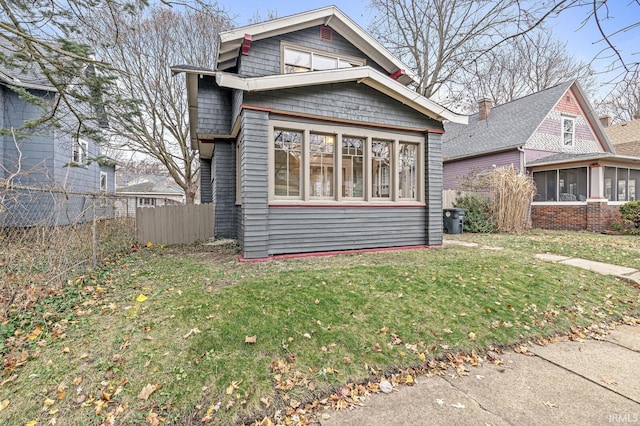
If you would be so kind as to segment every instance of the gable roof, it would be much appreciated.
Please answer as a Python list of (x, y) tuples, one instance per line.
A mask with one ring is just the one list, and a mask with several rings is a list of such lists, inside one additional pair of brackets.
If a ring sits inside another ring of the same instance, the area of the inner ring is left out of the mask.
[(467, 123), (467, 117), (454, 113), (376, 70), (368, 66), (313, 72), (274, 75), (258, 77), (243, 77), (236, 74), (221, 72), (215, 73), (216, 81), (219, 86), (251, 92), (256, 92), (281, 89), (354, 81), (365, 84), (438, 121), (446, 120), (457, 123)]
[(633, 156), (640, 156), (640, 119), (636, 119), (624, 123), (612, 125), (604, 129), (618, 153)]
[(577, 100), (600, 141), (605, 145), (605, 150), (614, 151), (602, 127), (584, 93), (577, 82), (572, 80), (523, 97), (508, 103), (493, 107), (485, 120), (480, 121), (477, 113), (469, 116), (469, 124), (466, 126), (454, 123), (445, 123), (445, 133), (443, 139), (443, 160), (458, 159), (509, 150), (522, 147), (533, 134), (548, 114), (567, 91), (573, 88)]
[(13, 57), (16, 53), (14, 46), (10, 45), (5, 41), (0, 41), (0, 56), (6, 59), (11, 58), (13, 64), (7, 65), (4, 60), (0, 64), (0, 83), (11, 86), (20, 87), (25, 89), (38, 90), (52, 92), (57, 92), (57, 90), (42, 73), (35, 63), (30, 63)]
[(119, 194), (144, 195), (171, 196), (184, 196), (184, 191), (179, 186), (171, 181), (169, 177), (157, 175), (146, 174), (144, 175), (140, 175), (124, 177), (121, 179), (126, 180), (130, 178), (127, 183), (121, 185), (116, 188), (116, 192)]
[(320, 25), (329, 26), (391, 74), (399, 70), (404, 70), (405, 74), (397, 79), (404, 84), (417, 83), (418, 79), (408, 66), (397, 58), (387, 49), (371, 36), (339, 9), (335, 5), (263, 22), (220, 33), (217, 62), (215, 69), (225, 71), (236, 65), (240, 49), (246, 34), (250, 35), (252, 42)]

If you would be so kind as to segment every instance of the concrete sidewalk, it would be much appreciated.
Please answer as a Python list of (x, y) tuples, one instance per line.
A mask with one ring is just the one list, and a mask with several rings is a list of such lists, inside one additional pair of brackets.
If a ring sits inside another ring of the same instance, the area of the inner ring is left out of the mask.
[(432, 377), (418, 377), (414, 387), (402, 386), (390, 394), (374, 394), (362, 406), (352, 410), (322, 412), (332, 417), (321, 422), (322, 426), (349, 425), (373, 426), (378, 425), (529, 425), (550, 424), (575, 425), (640, 424), (640, 327), (622, 326), (605, 337), (605, 341), (563, 342), (542, 346), (530, 346), (533, 356), (511, 353), (503, 354), (504, 365), (485, 364), (471, 369), (468, 376), (460, 377), (454, 374)]
[[(640, 327), (622, 326), (607, 335), (603, 341), (591, 340), (580, 342), (565, 341), (544, 346), (530, 345), (531, 356), (508, 352), (502, 356), (504, 363), (500, 365), (486, 363), (470, 371), (468, 376), (459, 377), (454, 373), (443, 376), (416, 378), (414, 387), (403, 386), (395, 389), (392, 394), (373, 394), (363, 405), (352, 410), (322, 412), (332, 417), (320, 423), (324, 426), (351, 425), (371, 426), (382, 425), (529, 425), (552, 424), (573, 425), (640, 424)], [(640, 270), (587, 260), (541, 253), (537, 258), (590, 270), (605, 275), (612, 275), (640, 285)], [(444, 243), (502, 251), (502, 247), (490, 247), (472, 243), (447, 239)]]

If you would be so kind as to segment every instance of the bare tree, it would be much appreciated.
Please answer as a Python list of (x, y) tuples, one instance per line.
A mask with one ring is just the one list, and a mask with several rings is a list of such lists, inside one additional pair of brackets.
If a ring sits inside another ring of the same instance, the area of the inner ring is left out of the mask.
[(13, 87), (23, 98), (42, 107), (43, 113), (40, 118), (25, 123), (25, 127), (33, 128), (43, 124), (54, 125), (62, 130), (97, 138), (101, 135), (100, 128), (104, 123), (101, 116), (103, 101), (98, 94), (110, 83), (109, 79), (98, 75), (93, 71), (98, 67), (108, 68), (108, 65), (94, 59), (88, 46), (83, 41), (76, 22), (83, 20), (97, 9), (102, 8), (115, 15), (123, 15), (141, 10), (145, 2), (141, 0), (98, 0), (87, 2), (76, 0), (36, 0), (27, 2), (0, 0), (0, 68), (10, 71), (9, 75), (19, 74), (21, 79), (52, 88), (56, 95), (45, 101), (24, 89)]
[(212, 69), (215, 63), (217, 40), (219, 32), (230, 27), (229, 17), (215, 6), (183, 10), (160, 7), (151, 9), (148, 15), (113, 15), (107, 12), (95, 15), (88, 23), (87, 33), (98, 58), (119, 67), (118, 72), (111, 74), (118, 78), (108, 95), (114, 98), (130, 98), (130, 103), (107, 104), (106, 114), (109, 119), (112, 146), (148, 155), (162, 164), (176, 183), (184, 189), (187, 203), (193, 203), (197, 192), (199, 165), (196, 152), (191, 150), (189, 140), (188, 109), (184, 82), (171, 76), (170, 66), (185, 63)]
[(369, 30), (415, 71), (420, 79), (417, 90), (428, 98), (439, 92), (460, 70), (468, 69), (477, 59), (515, 34), (528, 31), (541, 23), (547, 16), (561, 8), (561, 4), (530, 2), (530, 8), (524, 8), (524, 2), (517, 0), (371, 0), (370, 4), (375, 14)]
[(524, 96), (572, 79), (578, 79), (586, 93), (595, 93), (596, 83), (593, 71), (589, 64), (577, 60), (569, 53), (566, 44), (556, 40), (551, 30), (544, 27), (540, 27), (520, 37), (511, 39), (472, 62), (466, 70), (461, 70), (454, 78), (457, 97), (451, 96), (447, 103), (467, 112), (476, 112), (478, 99), (489, 97), (497, 105), (509, 102)]
[(619, 83), (615, 89), (605, 98), (598, 111), (611, 115), (614, 122), (625, 122), (636, 119), (640, 119), (640, 73), (635, 75)]

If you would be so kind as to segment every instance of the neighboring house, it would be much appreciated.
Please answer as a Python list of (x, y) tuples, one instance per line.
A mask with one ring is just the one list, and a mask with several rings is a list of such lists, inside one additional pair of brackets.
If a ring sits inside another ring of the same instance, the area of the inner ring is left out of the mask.
[(640, 118), (623, 123), (606, 126), (605, 130), (617, 153), (625, 155), (640, 157)]
[(135, 211), (137, 207), (152, 207), (170, 205), (180, 205), (185, 203), (184, 191), (169, 177), (149, 174), (144, 175), (128, 176), (118, 176), (119, 185), (116, 189), (117, 198), (115, 203), (116, 215), (119, 216), (135, 217)]
[(407, 67), (336, 7), (332, 6), (221, 33), (216, 70), (197, 69), (187, 66), (173, 66), (174, 73), (186, 72), (192, 148), (199, 150), (201, 162), (201, 201), (215, 204), (215, 236), (238, 239), (244, 258), (253, 259), (289, 253), (317, 252), (411, 246), (440, 245), (442, 241), (441, 192), (442, 188), (441, 138), (444, 120), (465, 122), (466, 118), (454, 114), (407, 87), (415, 79)]
[(491, 108), (490, 99), (479, 102), (479, 113), (470, 116), (468, 126), (446, 123), (443, 147), (444, 189), (457, 189), (469, 174), (488, 170), (492, 168), (512, 165), (515, 169), (532, 174), (538, 190), (531, 207), (531, 223), (535, 228), (603, 231), (615, 221), (619, 221), (619, 204), (640, 198), (640, 158), (616, 153), (585, 95), (576, 81), (569, 81), (505, 104)]
[(115, 189), (115, 164), (103, 159), (100, 154), (100, 147), (95, 141), (71, 136), (47, 125), (41, 125), (35, 128), (23, 129), (25, 122), (38, 119), (45, 112), (43, 108), (25, 100), (16, 91), (24, 90), (48, 103), (53, 103), (58, 95), (56, 89), (45, 80), (25, 71), (0, 69), (0, 100), (2, 107), (0, 126), (4, 131), (0, 136), (0, 178), (11, 190), (2, 192), (2, 203), (0, 207), (0, 227), (47, 225), (64, 225), (91, 220), (94, 212), (102, 217), (110, 215), (110, 209), (102, 202), (95, 211), (92, 204), (95, 200), (91, 194), (113, 193)]

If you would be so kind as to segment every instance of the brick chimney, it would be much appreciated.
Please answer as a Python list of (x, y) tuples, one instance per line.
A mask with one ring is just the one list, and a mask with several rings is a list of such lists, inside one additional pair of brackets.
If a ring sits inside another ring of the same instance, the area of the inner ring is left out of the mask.
[(482, 98), (478, 101), (479, 113), (479, 120), (481, 121), (486, 120), (490, 113), (492, 105), (492, 100), (489, 98), (484, 97), (486, 98)]
[(603, 127), (609, 127), (611, 124), (612, 120), (611, 116), (607, 115), (605, 115), (600, 117), (599, 118), (599, 119)]

